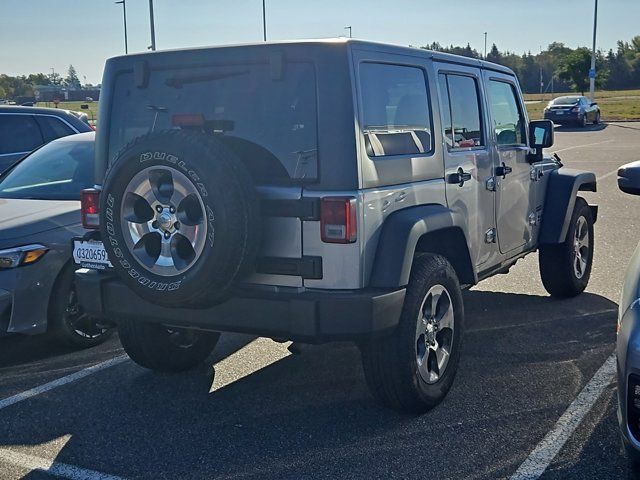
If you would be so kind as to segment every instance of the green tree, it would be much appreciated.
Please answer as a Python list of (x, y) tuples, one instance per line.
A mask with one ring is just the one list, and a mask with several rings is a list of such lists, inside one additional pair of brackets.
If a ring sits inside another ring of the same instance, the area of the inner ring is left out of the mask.
[(589, 82), (588, 73), (590, 68), (591, 58), (591, 53), (587, 47), (581, 47), (565, 55), (561, 58), (556, 72), (559, 78), (568, 81), (576, 92), (580, 92), (584, 95), (585, 90), (589, 87)]
[(49, 78), (49, 83), (52, 85), (61, 85), (63, 80), (61, 76), (57, 73), (56, 72), (52, 72), (52, 73), (47, 75), (48, 80)]
[(66, 78), (64, 80), (64, 85), (68, 87), (76, 88), (80, 88), (81, 85), (75, 67), (72, 66), (74, 65), (69, 65), (69, 66)]
[(46, 75), (42, 73), (38, 73), (36, 74), (29, 74), (27, 77), (27, 81), (30, 85), (34, 86), (39, 85), (47, 85), (51, 84), (51, 82), (50, 78)]
[(0, 86), (0, 99), (5, 99), (6, 97), (6, 92), (4, 88)]
[(490, 62), (497, 63), (501, 64), (502, 56), (502, 55), (498, 49), (497, 44), (493, 43), (489, 53), (487, 55), (486, 60)]

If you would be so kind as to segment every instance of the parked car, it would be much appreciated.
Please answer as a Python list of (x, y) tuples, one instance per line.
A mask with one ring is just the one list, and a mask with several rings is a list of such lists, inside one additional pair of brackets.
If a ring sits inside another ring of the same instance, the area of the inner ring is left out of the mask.
[(545, 120), (529, 122), (515, 72), (503, 66), (447, 54), (346, 39), (254, 45), (152, 53), (118, 57), (107, 61), (102, 86), (109, 96), (102, 99), (96, 145), (96, 188), (83, 192), (84, 225), (100, 230), (75, 245), (103, 268), (84, 268), (75, 273), (80, 306), (96, 317), (117, 318), (122, 345), (134, 361), (155, 371), (179, 371), (193, 367), (208, 358), (222, 330), (304, 342), (355, 340), (362, 349), (365, 377), (374, 396), (384, 405), (404, 412), (423, 412), (437, 405), (450, 389), (457, 369), (465, 322), (461, 290), (495, 274), (504, 273), (522, 257), (538, 249), (542, 281), (552, 296), (569, 297), (584, 291), (590, 276), (597, 209), (576, 194), (579, 190), (596, 191), (595, 174), (561, 168), (559, 161), (543, 157), (543, 149), (553, 144), (553, 123)]
[(70, 113), (86, 124), (93, 130), (95, 130), (91, 125), (89, 119), (88, 114), (84, 112), (73, 111), (71, 110), (68, 112)]
[(81, 347), (93, 346), (105, 340), (111, 331), (104, 321), (98, 323), (79, 309), (73, 284), (73, 264), (71, 260), (71, 242), (73, 237), (83, 233), (80, 218), (80, 191), (92, 185), (94, 142), (94, 133), (83, 133), (55, 140), (38, 149), (20, 161), (11, 169), (0, 177), (0, 335), (8, 333), (39, 334), (48, 330), (65, 343)]
[(563, 96), (550, 101), (544, 111), (544, 118), (552, 121), (558, 124), (574, 124), (582, 127), (586, 127), (587, 123), (599, 124), (601, 119), (601, 114), (600, 109), (597, 103), (593, 102), (588, 98), (584, 96)]
[[(616, 351), (617, 355), (618, 405), (618, 420), (623, 443), (626, 449), (631, 468), (640, 479), (640, 243), (634, 253), (628, 266), (619, 306)], [(640, 195), (640, 160), (620, 167), (618, 171), (618, 185), (623, 192), (633, 195)]]
[(67, 110), (60, 109), (10, 106), (0, 106), (0, 173), (6, 170), (18, 160), (36, 148), (54, 139), (72, 134), (92, 131), (91, 127)]

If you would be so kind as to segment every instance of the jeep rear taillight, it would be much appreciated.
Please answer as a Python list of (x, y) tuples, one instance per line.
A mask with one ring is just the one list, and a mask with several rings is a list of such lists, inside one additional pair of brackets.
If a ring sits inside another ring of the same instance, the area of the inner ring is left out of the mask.
[(99, 206), (100, 194), (100, 190), (93, 188), (85, 189), (80, 192), (82, 225), (86, 229), (99, 229), (99, 215), (100, 211)]
[(357, 237), (357, 206), (355, 197), (325, 197), (321, 199), (321, 213), (320, 217), (321, 229), (321, 238), (324, 243), (352, 243), (356, 241)]

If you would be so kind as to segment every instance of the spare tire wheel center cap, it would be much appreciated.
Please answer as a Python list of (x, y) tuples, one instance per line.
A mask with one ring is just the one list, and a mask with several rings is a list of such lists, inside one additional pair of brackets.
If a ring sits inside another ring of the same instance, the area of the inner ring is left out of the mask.
[(171, 229), (174, 223), (174, 219), (172, 214), (171, 214), (167, 211), (163, 211), (157, 218), (158, 223), (163, 229), (167, 231)]

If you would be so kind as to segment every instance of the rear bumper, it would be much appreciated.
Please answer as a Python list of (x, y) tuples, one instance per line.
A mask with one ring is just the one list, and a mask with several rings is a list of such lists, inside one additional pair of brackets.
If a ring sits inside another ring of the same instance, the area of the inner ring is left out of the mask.
[(321, 291), (317, 290), (293, 291), (266, 291), (250, 289), (238, 290), (234, 296), (222, 304), (203, 309), (169, 308), (158, 306), (140, 298), (116, 277), (82, 269), (76, 272), (76, 288), (80, 304), (85, 311), (97, 317), (107, 317), (115, 321), (119, 318), (128, 317), (154, 323), (160, 323), (177, 327), (190, 327), (225, 332), (249, 333), (255, 335), (313, 343), (320, 343), (338, 340), (361, 340), (393, 331), (399, 321), (406, 289), (392, 290), (366, 289), (350, 291)]
[(565, 123), (571, 123), (580, 121), (582, 119), (582, 115), (577, 113), (567, 113), (559, 115), (552, 113), (544, 113), (544, 119), (554, 121), (552, 122), (560, 124)]

